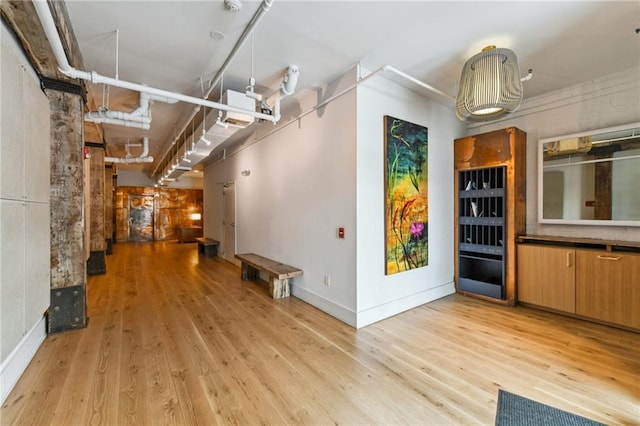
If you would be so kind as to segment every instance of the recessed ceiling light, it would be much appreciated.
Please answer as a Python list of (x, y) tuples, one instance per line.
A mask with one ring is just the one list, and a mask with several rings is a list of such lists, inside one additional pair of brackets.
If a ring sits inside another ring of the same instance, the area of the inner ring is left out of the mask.
[(226, 37), (225, 34), (220, 31), (211, 31), (210, 33), (210, 37), (215, 40), (222, 40)]

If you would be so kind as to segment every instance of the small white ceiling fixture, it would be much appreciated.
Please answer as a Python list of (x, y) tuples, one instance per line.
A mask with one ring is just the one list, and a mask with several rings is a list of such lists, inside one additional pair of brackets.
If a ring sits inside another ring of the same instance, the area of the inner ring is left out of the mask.
[(514, 52), (505, 48), (497, 48), (493, 46), (487, 46), (479, 53), (470, 58), (464, 65), (461, 76), (458, 95), (456, 99), (456, 113), (459, 119), (464, 121), (481, 122), (494, 120), (517, 110), (520, 106), (523, 96), (522, 81), (531, 79), (532, 69), (525, 78), (520, 78), (517, 58)]
[(242, 8), (242, 3), (238, 0), (226, 0), (224, 1), (225, 7), (226, 9), (233, 12), (239, 12)]

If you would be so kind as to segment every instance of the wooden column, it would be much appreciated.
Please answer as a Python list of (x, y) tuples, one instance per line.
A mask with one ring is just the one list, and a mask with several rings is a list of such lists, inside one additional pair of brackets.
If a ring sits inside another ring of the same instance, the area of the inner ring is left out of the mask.
[[(612, 161), (604, 161), (602, 162), (595, 163), (595, 187), (594, 191), (595, 195), (594, 215), (594, 219), (599, 220), (610, 220), (612, 216)], [(603, 156), (598, 156), (597, 159), (607, 158), (611, 158), (611, 154)]]
[(104, 165), (105, 149), (104, 144), (91, 142), (85, 142), (85, 149), (88, 149), (90, 154), (90, 198), (89, 202), (90, 212), (90, 254), (87, 263), (87, 275), (97, 275), (106, 273), (106, 263), (105, 259), (106, 253), (105, 214), (105, 169)]
[(84, 102), (79, 90), (73, 94), (73, 84), (60, 84), (62, 91), (45, 86), (45, 93), (49, 99), (51, 112), (51, 191), (50, 195), (51, 211), (51, 306), (49, 312), (49, 332), (52, 333), (85, 327), (87, 323), (86, 298), (86, 269), (84, 249), (83, 206), (84, 201), (83, 188), (83, 144), (82, 135)]
[(114, 179), (114, 165), (105, 165), (105, 192), (104, 196), (105, 210), (105, 227), (106, 255), (110, 255), (113, 253), (114, 231), (114, 196), (115, 192)]

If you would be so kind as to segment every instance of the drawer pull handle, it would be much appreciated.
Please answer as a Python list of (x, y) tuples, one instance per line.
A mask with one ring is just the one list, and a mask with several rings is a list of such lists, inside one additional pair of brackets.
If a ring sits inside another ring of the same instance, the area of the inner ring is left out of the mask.
[(610, 256), (598, 255), (597, 258), (603, 260), (609, 260), (616, 261), (621, 259), (621, 257), (619, 256)]

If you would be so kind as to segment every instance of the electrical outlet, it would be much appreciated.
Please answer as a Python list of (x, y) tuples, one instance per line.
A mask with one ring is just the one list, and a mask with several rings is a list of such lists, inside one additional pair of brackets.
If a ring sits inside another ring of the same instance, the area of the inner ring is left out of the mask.
[(326, 286), (330, 286), (331, 284), (330, 279), (330, 275), (326, 275), (325, 273), (324, 278), (324, 285)]

